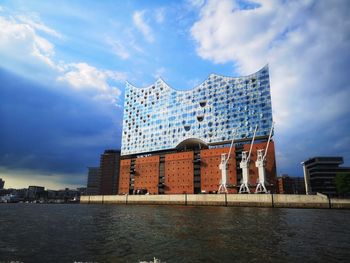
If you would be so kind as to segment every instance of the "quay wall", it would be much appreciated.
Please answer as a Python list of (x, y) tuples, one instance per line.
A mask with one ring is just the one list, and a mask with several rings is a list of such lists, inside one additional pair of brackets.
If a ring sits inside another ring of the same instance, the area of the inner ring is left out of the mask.
[(350, 199), (329, 198), (325, 195), (320, 194), (314, 195), (300, 195), (278, 194), (172, 194), (166, 195), (115, 195), (81, 196), (80, 203), (85, 204), (127, 204), (170, 205), (190, 205), (194, 206), (198, 205), (217, 206), (230, 206), (253, 207), (265, 207), (288, 208), (299, 208), (350, 209)]

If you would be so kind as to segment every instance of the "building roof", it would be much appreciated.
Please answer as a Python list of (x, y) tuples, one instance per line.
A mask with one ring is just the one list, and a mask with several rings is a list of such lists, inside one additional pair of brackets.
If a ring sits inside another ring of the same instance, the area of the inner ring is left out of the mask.
[(145, 88), (138, 88), (127, 82), (125, 95), (121, 155), (125, 155), (145, 153), (174, 149), (184, 141), (192, 138), (197, 139), (208, 145), (215, 145), (230, 142), (233, 138), (233, 129), (237, 134), (234, 139), (241, 140), (251, 140), (256, 124), (259, 128), (256, 135), (259, 139), (268, 136), (272, 123), (272, 111), (270, 91), (268, 66), (267, 65), (260, 70), (247, 76), (239, 77), (229, 77), (212, 74), (199, 85), (190, 90), (175, 90), (159, 78), (155, 83)]
[(343, 164), (343, 157), (335, 156), (316, 156), (318, 157), (313, 157), (306, 160), (302, 162), (302, 164), (309, 165), (314, 163), (321, 164), (333, 164), (338, 165)]

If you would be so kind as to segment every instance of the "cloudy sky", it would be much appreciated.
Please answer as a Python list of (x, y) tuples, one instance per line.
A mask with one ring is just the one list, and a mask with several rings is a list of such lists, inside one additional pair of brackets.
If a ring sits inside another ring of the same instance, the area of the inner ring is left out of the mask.
[(45, 186), (52, 189), (82, 186), (86, 184), (87, 166), (97, 166), (103, 149), (120, 148), (124, 84), (126, 80), (137, 86), (145, 86), (154, 82), (160, 76), (171, 86), (178, 89), (189, 89), (203, 81), (211, 73), (233, 76), (252, 74), (268, 63), (270, 68), (273, 114), (276, 124), (274, 140), (276, 144), (278, 174), (287, 173), (291, 175), (302, 175), (301, 160), (317, 155), (344, 155), (346, 165), (350, 164), (350, 3), (346, 0), (322, 1), (223, 0), (217, 1), (62, 1), (0, 0), (0, 177), (6, 181), (5, 187), (26, 187), (30, 184)]

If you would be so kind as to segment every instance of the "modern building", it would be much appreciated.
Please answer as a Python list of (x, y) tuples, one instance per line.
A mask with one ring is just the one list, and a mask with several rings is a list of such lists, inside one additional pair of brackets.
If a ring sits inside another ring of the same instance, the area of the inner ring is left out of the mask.
[(120, 158), (120, 151), (116, 150), (105, 150), (105, 152), (101, 155), (100, 162), (100, 194), (103, 195), (109, 195), (116, 194), (118, 190), (119, 184), (119, 180)]
[(99, 195), (100, 193), (101, 175), (100, 171), (100, 167), (88, 167), (88, 176), (86, 194), (89, 195)]
[(305, 184), (306, 194), (314, 194), (318, 192), (329, 195), (333, 195), (337, 194), (336, 184), (335, 179), (337, 174), (346, 174), (350, 173), (350, 167), (339, 167), (339, 165), (343, 164), (343, 157), (313, 157), (301, 163), (303, 166)]
[[(255, 73), (242, 77), (229, 77), (212, 74), (201, 84), (191, 90), (175, 90), (165, 83), (162, 79), (158, 79), (154, 84), (144, 88), (138, 88), (127, 82), (125, 93), (121, 154), (121, 162), (119, 182), (119, 193), (135, 193), (145, 190), (151, 194), (168, 193), (207, 193), (217, 191), (220, 183), (221, 175), (219, 168), (222, 154), (228, 154), (231, 142), (234, 137), (235, 141), (228, 164), (228, 173), (227, 180), (230, 187), (229, 192), (235, 193), (241, 182), (242, 172), (240, 165), (243, 151), (249, 151), (255, 129), (258, 125), (249, 165), (249, 184), (252, 189), (256, 186), (258, 178), (258, 169), (255, 164), (258, 149), (266, 149), (268, 139), (272, 124), (272, 113), (268, 65)], [(276, 172), (274, 144), (271, 140), (266, 156), (266, 164), (267, 178), (271, 190), (275, 187)]]
[(302, 177), (291, 177), (287, 175), (281, 175), (283, 176), (277, 178), (278, 193), (281, 194), (305, 194), (305, 185), (304, 178)]
[(1, 177), (0, 180), (0, 190), (4, 188), (5, 181), (4, 180), (3, 181)]

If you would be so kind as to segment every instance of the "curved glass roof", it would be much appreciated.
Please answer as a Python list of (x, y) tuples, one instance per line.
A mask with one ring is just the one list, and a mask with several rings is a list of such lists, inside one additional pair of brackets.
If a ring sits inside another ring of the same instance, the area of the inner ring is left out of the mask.
[(228, 143), (232, 139), (233, 129), (237, 132), (238, 139), (248, 139), (252, 137), (256, 125), (258, 124), (257, 136), (267, 136), (272, 123), (272, 114), (268, 67), (267, 65), (260, 70), (250, 75), (241, 77), (229, 77), (212, 74), (199, 85), (190, 90), (175, 90), (165, 83), (162, 79), (158, 79), (154, 84), (144, 88), (138, 88), (128, 83), (126, 85), (123, 123), (122, 146), (121, 151), (122, 155), (145, 153), (162, 150), (173, 149), (184, 140), (192, 138), (197, 138), (209, 145)]

